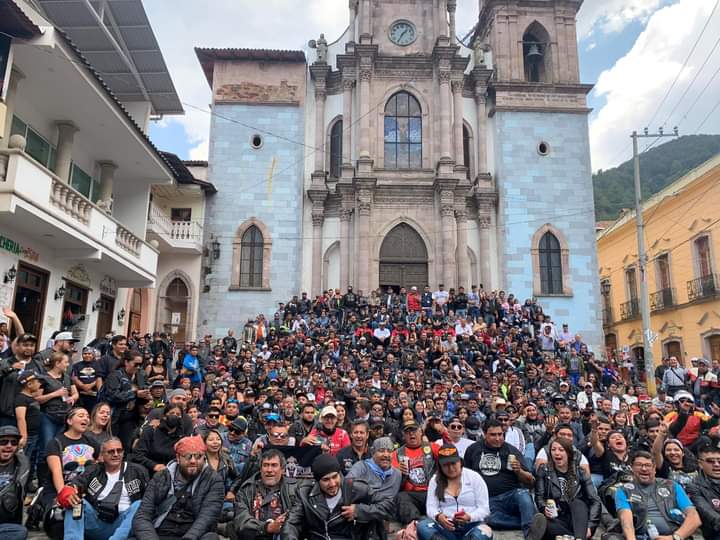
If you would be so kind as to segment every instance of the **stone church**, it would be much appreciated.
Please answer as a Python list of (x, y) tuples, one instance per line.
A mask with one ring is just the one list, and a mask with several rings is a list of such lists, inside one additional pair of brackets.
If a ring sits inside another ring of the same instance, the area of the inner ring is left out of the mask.
[(482, 285), (486, 290), (505, 289), (522, 299), (536, 297), (557, 322), (566, 322), (596, 350), (600, 350), (599, 298), (586, 98), (593, 85), (580, 84), (575, 18), (583, 0), (480, 0), (476, 29), (463, 44), (457, 36), (456, 0), (348, 0), (349, 26), (334, 42), (322, 36), (309, 42), (307, 50), (197, 48), (196, 52), (213, 94), (208, 178), (219, 190), (209, 201), (205, 226), (206, 242), (220, 247), (205, 262), (205, 287), (200, 304), (199, 330), (217, 335), (259, 313), (272, 313), (277, 303), (306, 290), (311, 297), (330, 287), (367, 291), (379, 287)]

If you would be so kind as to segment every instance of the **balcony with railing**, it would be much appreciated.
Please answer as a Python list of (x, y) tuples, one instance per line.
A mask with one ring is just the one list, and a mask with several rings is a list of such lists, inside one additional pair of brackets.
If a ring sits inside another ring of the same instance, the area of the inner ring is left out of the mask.
[(650, 308), (653, 312), (669, 308), (676, 305), (676, 296), (674, 288), (664, 288), (666, 289), (661, 289), (649, 295)]
[(60, 178), (34, 160), (20, 148), (0, 150), (0, 225), (9, 228), (19, 228), (35, 238), (41, 243), (49, 241), (59, 254), (70, 254), (79, 259), (87, 258), (96, 262), (98, 270), (114, 277), (118, 283), (150, 284), (154, 281), (157, 264), (157, 251), (131, 231), (130, 225), (122, 223)]
[(614, 322), (612, 308), (608, 306), (609, 307), (603, 307), (602, 312), (603, 327), (604, 326), (609, 326), (613, 324)]
[(687, 282), (687, 287), (688, 301), (691, 302), (707, 298), (711, 298), (714, 297), (720, 293), (720, 274), (709, 274)]
[(638, 318), (640, 316), (639, 301), (638, 299), (632, 299), (629, 301), (621, 304), (621, 320), (630, 320)]
[(148, 238), (158, 240), (162, 250), (175, 251), (184, 251), (193, 252), (198, 254), (202, 252), (203, 232), (202, 224), (198, 220), (180, 221), (172, 220), (170, 216), (154, 203), (151, 203), (148, 219)]

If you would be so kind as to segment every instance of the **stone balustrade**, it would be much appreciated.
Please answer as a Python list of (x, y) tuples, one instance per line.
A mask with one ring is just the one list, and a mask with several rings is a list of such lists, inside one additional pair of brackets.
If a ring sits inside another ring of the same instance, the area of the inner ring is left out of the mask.
[(172, 221), (171, 232), (171, 238), (173, 239), (200, 242), (202, 238), (202, 226), (196, 221)]
[(117, 226), (115, 242), (121, 248), (135, 256), (140, 255), (141, 240), (127, 229), (119, 225)]
[(90, 215), (93, 204), (86, 198), (69, 185), (56, 178), (52, 178), (52, 182), (50, 196), (50, 204), (58, 208), (71, 217), (86, 225), (89, 223)]

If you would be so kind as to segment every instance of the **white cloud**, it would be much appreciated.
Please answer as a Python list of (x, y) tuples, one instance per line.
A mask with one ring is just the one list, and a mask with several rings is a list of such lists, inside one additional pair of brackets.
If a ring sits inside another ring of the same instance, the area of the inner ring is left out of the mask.
[[(634, 130), (640, 130), (650, 121), (708, 19), (714, 3), (706, 0), (681, 0), (676, 4), (663, 8), (653, 14), (630, 51), (612, 67), (601, 74), (595, 88), (597, 95), (606, 99), (606, 103), (597, 113), (590, 126), (590, 138), (594, 170), (611, 167), (629, 158), (631, 154), (629, 134)], [(673, 115), (668, 117), (720, 35), (720, 13), (716, 13), (692, 56), (683, 70), (673, 90), (649, 127), (655, 129), (668, 119), (666, 128), (671, 128), (677, 123), (684, 134), (693, 133), (712, 107), (720, 91), (720, 77), (716, 79), (684, 121), (679, 121), (719, 66), (717, 59), (711, 59)], [(720, 127), (720, 114), (714, 119), (707, 122), (702, 132), (717, 132)]]
[[(211, 100), (210, 89), (194, 52), (194, 47), (238, 47), (303, 49), (308, 40), (324, 32), (329, 41), (336, 39), (348, 24), (347, 1), (339, 0), (269, 0), (258, 2), (247, 0), (215, 0), (200, 9), (196, 0), (154, 0), (145, 2), (145, 7), (181, 100), (185, 103), (185, 116), (165, 117), (162, 126), (177, 122), (183, 126), (188, 143), (192, 146), (190, 154), (193, 159), (207, 159), (210, 118), (208, 106)], [(204, 109), (199, 111), (187, 104)]]
[(579, 13), (577, 31), (580, 40), (598, 32), (605, 34), (615, 33), (624, 29), (627, 25), (636, 20), (644, 21), (667, 0), (586, 0)]

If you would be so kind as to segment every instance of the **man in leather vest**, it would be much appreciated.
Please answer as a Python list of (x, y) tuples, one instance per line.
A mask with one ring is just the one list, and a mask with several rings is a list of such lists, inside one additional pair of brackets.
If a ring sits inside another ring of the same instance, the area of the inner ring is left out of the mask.
[(412, 419), (403, 423), (403, 434), (404, 444), (393, 453), (393, 467), (399, 469), (402, 474), (402, 483), (397, 499), (397, 512), (399, 520), (403, 526), (415, 520), (423, 519), (425, 512), (428, 484), (436, 469), (439, 446), (433, 443), (424, 443), (422, 439), (422, 431), (419, 425)]
[(0, 431), (0, 537), (4, 540), (26, 540), (28, 531), (22, 524), (25, 489), (30, 468), (28, 459), (23, 455), (17, 453), (20, 439), (20, 434), (17, 428), (13, 426), (1, 426)]
[(701, 445), (698, 449), (698, 459), (701, 469), (700, 473), (691, 484), (687, 486), (687, 491), (700, 516), (702, 523), (702, 532), (706, 540), (720, 538), (720, 439), (713, 439), (712, 442)]
[[(90, 467), (70, 484), (66, 485), (58, 495), (58, 503), (66, 509), (64, 520), (64, 540), (81, 540), (87, 536), (93, 538), (126, 538), (129, 534), (134, 516), (139, 507), (149, 479), (146, 469), (138, 464), (125, 461), (122, 442), (114, 436), (103, 443), (99, 462)], [(74, 519), (72, 507), (81, 504), (83, 510), (81, 519)]]
[(205, 461), (206, 446), (200, 436), (181, 438), (175, 445), (176, 460), (170, 462), (165, 469), (155, 474), (149, 483), (142, 501), (133, 521), (132, 538), (144, 540), (218, 540), (219, 536), (214, 531), (220, 518), (225, 492), (222, 478)]
[(656, 478), (656, 465), (652, 454), (644, 451), (638, 451), (631, 457), (631, 465), (633, 473), (633, 481), (619, 485), (615, 495), (615, 504), (625, 540), (646, 540), (650, 538), (657, 540), (684, 540), (694, 533), (701, 525), (700, 518), (696, 509), (681, 486), (676, 482)]

